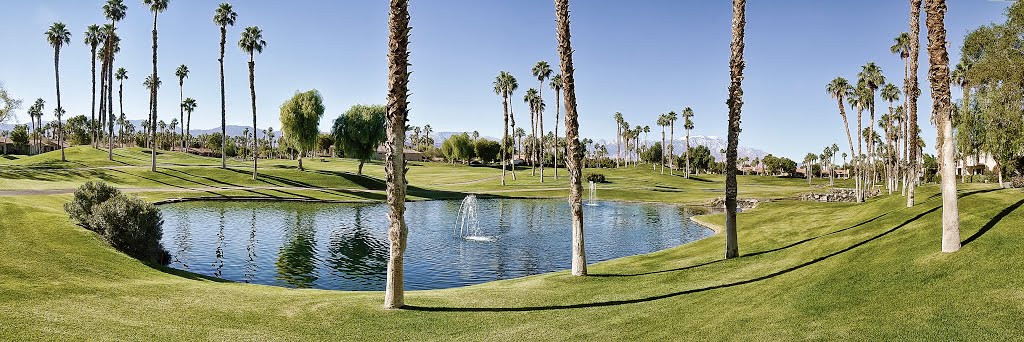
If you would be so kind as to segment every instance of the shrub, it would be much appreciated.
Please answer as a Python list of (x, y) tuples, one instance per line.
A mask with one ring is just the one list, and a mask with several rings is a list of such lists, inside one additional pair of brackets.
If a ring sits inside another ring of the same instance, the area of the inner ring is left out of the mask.
[(601, 183), (605, 183), (606, 181), (605, 177), (603, 174), (595, 173), (591, 173), (586, 176), (586, 178), (588, 182)]
[(155, 206), (136, 197), (120, 194), (94, 207), (91, 225), (98, 231), (102, 233), (104, 240), (114, 248), (130, 256), (146, 262), (156, 262), (164, 264), (169, 260), (169, 255), (160, 243), (163, 222), (161, 214)]
[(96, 205), (100, 204), (120, 194), (119, 190), (102, 182), (97, 182), (89, 181), (75, 191), (73, 200), (69, 203), (65, 204), (64, 208), (71, 218), (88, 229), (96, 231), (102, 234), (102, 231), (96, 229), (91, 223), (92, 214)]
[(1010, 181), (1011, 187), (1014, 188), (1024, 188), (1024, 176), (1016, 176), (1018, 177), (1013, 177)]

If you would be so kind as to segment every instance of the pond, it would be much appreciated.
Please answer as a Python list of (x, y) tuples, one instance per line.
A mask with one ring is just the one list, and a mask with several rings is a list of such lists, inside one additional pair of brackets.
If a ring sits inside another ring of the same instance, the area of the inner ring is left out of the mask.
[[(160, 205), (165, 222), (162, 243), (172, 256), (170, 267), (234, 281), (299, 288), (343, 290), (383, 290), (389, 252), (387, 233), (387, 204), (201, 201)], [(481, 199), (475, 201), (476, 230), (459, 232), (457, 223), (464, 201), (424, 201), (407, 203), (408, 241), (405, 262), (405, 287), (411, 290), (449, 288), (568, 269), (570, 265), (571, 235), (567, 201), (542, 199)], [(598, 202), (584, 207), (586, 255), (588, 263), (661, 250), (711, 236), (713, 232), (690, 221), (688, 216), (708, 213), (705, 209), (656, 204)]]

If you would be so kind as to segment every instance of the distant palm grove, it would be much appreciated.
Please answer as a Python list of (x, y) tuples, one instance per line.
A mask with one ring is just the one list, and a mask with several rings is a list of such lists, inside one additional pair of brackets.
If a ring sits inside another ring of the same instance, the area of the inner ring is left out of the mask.
[[(117, 148), (134, 147), (148, 150), (150, 171), (162, 166), (160, 151), (174, 151), (220, 159), (220, 168), (229, 168), (228, 159), (245, 161), (245, 178), (260, 179), (260, 159), (287, 159), (300, 171), (305, 171), (311, 158), (343, 157), (358, 160), (358, 178), (367, 162), (384, 166), (381, 201), (388, 203), (388, 260), (384, 307), (394, 309), (405, 307), (403, 276), (408, 232), (405, 213), (411, 161), (447, 163), (493, 168), (495, 176), (486, 180), (511, 189), (528, 179), (559, 184), (568, 199), (566, 235), (571, 235), (571, 276), (588, 276), (584, 235), (584, 183), (604, 181), (601, 169), (633, 169), (699, 183), (709, 174), (725, 175), (721, 198), (725, 213), (723, 258), (742, 257), (738, 235), (739, 175), (791, 177), (811, 188), (813, 177), (834, 187), (837, 179), (851, 179), (856, 203), (882, 194), (904, 196), (907, 208), (923, 203), (916, 189), (925, 183), (938, 182), (942, 192), (942, 226), (934, 231), (942, 252), (956, 252), (961, 246), (957, 183), (991, 182), (1003, 187), (1024, 186), (1024, 34), (1024, 1), (1010, 4), (1005, 22), (982, 26), (970, 32), (960, 48), (962, 59), (949, 61), (944, 0), (910, 0), (907, 31), (895, 33), (890, 50), (872, 52), (878, 57), (902, 60), (903, 70), (883, 70), (874, 62), (836, 66), (835, 79), (820, 81), (822, 93), (813, 94), (834, 104), (828, 115), (840, 115), (843, 125), (834, 129), (837, 144), (805, 147), (807, 154), (798, 160), (770, 154), (753, 156), (739, 154), (746, 66), (747, 0), (732, 0), (728, 70), (727, 99), (717, 111), (728, 132), (724, 148), (690, 143), (702, 129), (693, 122), (713, 115), (682, 99), (651, 113), (622, 113), (611, 109), (588, 117), (615, 125), (615, 139), (585, 138), (581, 128), (576, 94), (569, 0), (554, 0), (553, 21), (557, 60), (532, 62), (530, 70), (495, 70), (480, 87), (491, 93), (492, 114), (464, 132), (440, 134), (430, 125), (415, 126), (408, 123), (417, 113), (409, 98), (411, 16), (408, 0), (389, 0), (386, 103), (352, 104), (343, 113), (325, 118), (324, 98), (317, 89), (298, 91), (275, 108), (257, 108), (256, 88), (263, 65), (256, 65), (263, 50), (275, 48), (258, 25), (236, 29), (235, 22), (246, 12), (227, 3), (217, 5), (203, 21), (220, 40), (218, 46), (188, 46), (195, 52), (218, 57), (220, 103), (199, 103), (188, 81), (195, 71), (182, 63), (173, 72), (157, 69), (162, 37), (176, 33), (158, 30), (161, 14), (175, 9), (170, 0), (141, 0), (143, 7), (130, 10), (123, 0), (108, 0), (99, 8), (106, 21), (72, 29), (60, 22), (39, 29), (40, 38), (53, 49), (53, 92), (25, 102), (31, 122), (4, 133), (4, 153), (37, 154), (60, 149), (62, 161), (71, 162), (62, 152), (67, 146), (84, 145), (104, 151), (112, 162)], [(152, 16), (151, 44), (152, 70), (126, 70), (118, 58), (122, 44), (118, 25), (129, 15)], [(61, 97), (61, 60), (90, 58), (91, 87), (73, 92), (92, 92), (90, 107), (66, 109)], [(248, 108), (231, 108), (246, 117), (229, 118), (243, 126), (239, 135), (229, 132), (225, 86), (249, 87)], [(148, 113), (134, 122), (123, 111), (125, 87), (147, 90)], [(191, 121), (197, 108), (217, 108), (220, 112), (220, 130), (196, 133)], [(0, 84), (1, 123), (24, 104)], [(178, 113), (158, 113), (158, 99), (172, 99), (159, 91), (177, 90)], [(246, 79), (224, 77), (224, 64), (246, 65)], [(69, 44), (85, 44), (89, 56), (61, 54)], [(245, 54), (246, 60), (225, 60), (229, 41)], [(918, 108), (922, 85), (930, 88), (932, 108)], [(279, 127), (257, 127), (257, 117), (279, 117)], [(924, 142), (920, 131), (935, 128), (937, 141)], [(479, 130), (502, 132), (499, 137), (484, 137)], [(932, 127), (918, 127), (919, 117), (925, 117)], [(920, 68), (927, 70), (927, 80), (917, 80)], [(925, 153), (928, 144), (935, 146), (935, 155)], [(918, 65), (923, 54), (928, 65)], [(54, 119), (43, 125), (43, 116)], [(321, 132), (322, 122), (331, 128)]]

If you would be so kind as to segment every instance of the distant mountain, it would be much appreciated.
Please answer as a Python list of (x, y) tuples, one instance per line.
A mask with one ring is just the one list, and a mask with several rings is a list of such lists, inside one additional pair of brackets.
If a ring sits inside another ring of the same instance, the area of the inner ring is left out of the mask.
[[(228, 136), (242, 136), (245, 129), (250, 128), (249, 126), (227, 125), (226, 131)], [(193, 136), (210, 133), (217, 133), (221, 132), (220, 126), (209, 129), (199, 129), (193, 128), (189, 130)], [(8, 131), (13, 130), (15, 124), (11, 123), (6, 124), (0, 124), (0, 131)], [(136, 126), (137, 131), (141, 126), (142, 120), (129, 120), (129, 122)], [(262, 127), (258, 133), (259, 138), (264, 138), (263, 129)], [(280, 138), (283, 134), (279, 131), (275, 131), (275, 138)], [(49, 121), (44, 120), (43, 125), (47, 124)], [(180, 127), (176, 130), (180, 132)], [(117, 128), (115, 125), (115, 131)]]
[[(472, 135), (472, 131), (468, 132), (432, 132), (431, 137), (434, 141), (435, 147), (440, 147), (444, 141), (453, 135), (465, 133)], [(480, 138), (483, 138), (495, 141), (500, 141), (500, 139), (495, 137), (485, 136), (481, 135)]]
[[(712, 156), (717, 160), (724, 160), (724, 156), (720, 151), (726, 148), (727, 144), (727, 140), (723, 138), (715, 136), (690, 136), (690, 142), (691, 148), (700, 145), (707, 146), (711, 151)], [(769, 153), (756, 148), (740, 146), (737, 149), (738, 158), (748, 157), (752, 159), (757, 158), (762, 158)], [(617, 151), (616, 140), (597, 140), (596, 144), (606, 144), (610, 156), (614, 157)], [(677, 155), (685, 151), (686, 141), (686, 137), (679, 137), (673, 143)], [(652, 140), (649, 143), (660, 142), (660, 140)]]

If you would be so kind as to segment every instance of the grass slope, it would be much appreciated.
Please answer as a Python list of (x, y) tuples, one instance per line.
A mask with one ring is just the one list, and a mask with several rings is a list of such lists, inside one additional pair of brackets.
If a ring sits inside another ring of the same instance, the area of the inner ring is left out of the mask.
[[(741, 258), (722, 261), (724, 237), (719, 235), (677, 248), (590, 265), (591, 276), (581, 278), (558, 272), (461, 288), (407, 292), (408, 310), (382, 311), (382, 293), (300, 290), (221, 282), (173, 270), (149, 267), (109, 248), (93, 234), (70, 223), (61, 207), (71, 195), (0, 196), (0, 323), (0, 339), (247, 339), (270, 340), (323, 339), (341, 340), (510, 339), (578, 340), (587, 339), (737, 340), (744, 339), (829, 339), (1012, 340), (1024, 329), (1024, 257), (1015, 252), (1024, 240), (1024, 192), (969, 186), (961, 190), (962, 235), (968, 243), (956, 254), (939, 254), (941, 202), (934, 185), (919, 190), (920, 202), (907, 210), (898, 196), (876, 198), (865, 204), (837, 204), (784, 201), (769, 203), (739, 215)], [(687, 181), (666, 176), (614, 170), (613, 186), (643, 188), (656, 184), (684, 189), (670, 194), (648, 190), (621, 190), (621, 195), (643, 199), (675, 198), (674, 202), (685, 202), (705, 189), (721, 188), (721, 181)], [(766, 187), (761, 193), (777, 196), (807, 190), (789, 180), (745, 176), (745, 187)], [(491, 169), (426, 164), (420, 172), (467, 173), (431, 183), (438, 187), (459, 177), (464, 181), (493, 176)], [(333, 161), (315, 167), (343, 173), (352, 165)], [(515, 189), (540, 187), (522, 171)], [(307, 175), (292, 171), (281, 176), (302, 182)], [(499, 188), (488, 184), (462, 187), (482, 191)], [(713, 224), (723, 224), (721, 215), (702, 218)], [(624, 174), (634, 174), (639, 180), (624, 180)], [(164, 193), (143, 192), (145, 196), (161, 197)]]

